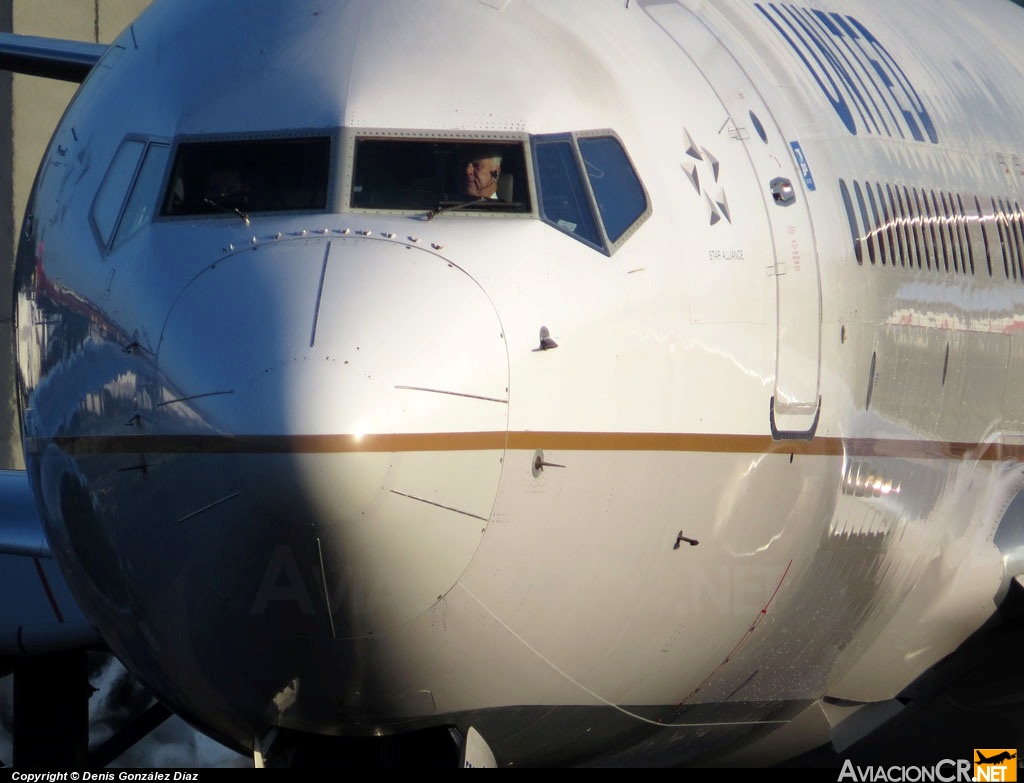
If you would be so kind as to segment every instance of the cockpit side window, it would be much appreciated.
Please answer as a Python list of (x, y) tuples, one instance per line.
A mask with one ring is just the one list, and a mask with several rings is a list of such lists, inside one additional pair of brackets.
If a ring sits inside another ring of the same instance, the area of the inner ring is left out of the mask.
[(179, 144), (171, 177), (163, 201), (161, 214), (165, 216), (243, 214), (258, 212), (322, 211), (327, 208), (331, 142), (329, 137), (191, 141)]
[(578, 142), (587, 173), (608, 239), (612, 243), (617, 242), (623, 235), (647, 210), (647, 202), (643, 187), (622, 146), (615, 137), (607, 136), (579, 137)]
[(611, 131), (576, 133), (532, 137), (541, 217), (544, 221), (584, 243), (611, 255), (639, 226), (650, 213), (649, 202), (643, 185), (621, 143)]
[(92, 221), (102, 245), (106, 248), (113, 250), (151, 221), (159, 200), (160, 185), (165, 173), (170, 145), (160, 142), (149, 142), (131, 137), (124, 141), (118, 149), (93, 202), (91, 213)]
[(119, 147), (98, 191), (92, 207), (91, 216), (101, 242), (105, 246), (109, 245), (121, 214), (125, 199), (133, 181), (138, 165), (146, 146), (145, 142), (135, 139), (127, 139)]
[(117, 229), (111, 248), (115, 249), (136, 232), (151, 221), (159, 201), (160, 186), (165, 175), (170, 148), (168, 144), (153, 143), (148, 146)]
[(586, 243), (603, 250), (602, 243), (571, 140), (565, 138), (538, 139), (535, 144), (536, 167), (541, 217), (547, 222)]
[(522, 213), (532, 211), (522, 142), (513, 141), (487, 141), (468, 139), (377, 138), (364, 137), (355, 139), (354, 162), (349, 207), (360, 210), (422, 211), (432, 213), (453, 212)]

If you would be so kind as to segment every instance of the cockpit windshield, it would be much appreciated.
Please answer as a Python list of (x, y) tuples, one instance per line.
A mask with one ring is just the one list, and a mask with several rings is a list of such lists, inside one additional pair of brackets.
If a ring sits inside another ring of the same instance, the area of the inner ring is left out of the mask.
[(184, 142), (179, 145), (171, 178), (163, 203), (162, 214), (166, 216), (231, 213), (244, 216), (256, 212), (321, 211), (327, 208), (331, 139), (326, 137)]
[(485, 211), (489, 213), (523, 213), (531, 210), (523, 144), (518, 142), (496, 142), (432, 139), (361, 138), (356, 140), (350, 206), (355, 209), (390, 210), (422, 210), (431, 214), (449, 211)]
[[(249, 224), (252, 213), (328, 212), (409, 213), (428, 220), (441, 215), (538, 219), (599, 252), (612, 256), (652, 213), (647, 193), (622, 141), (609, 129), (499, 137), (482, 134), (460, 136), (449, 131), (341, 130), (341, 134), (299, 136), (187, 139), (177, 145), (173, 166), (159, 207), (162, 217), (234, 215)], [(151, 143), (142, 165), (144, 141), (132, 137), (113, 164), (93, 207), (94, 226), (103, 244), (115, 247), (148, 219), (145, 200), (154, 194), (170, 147), (165, 143)], [(123, 193), (134, 180), (136, 168), (139, 182), (151, 184), (134, 190), (127, 208), (122, 208)], [(122, 209), (126, 217), (118, 224)]]

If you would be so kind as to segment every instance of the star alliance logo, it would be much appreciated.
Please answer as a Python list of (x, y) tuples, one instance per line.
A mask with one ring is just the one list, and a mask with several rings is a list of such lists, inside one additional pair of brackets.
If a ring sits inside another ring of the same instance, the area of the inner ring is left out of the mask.
[(702, 196), (708, 211), (710, 225), (715, 225), (723, 220), (732, 223), (727, 198), (720, 182), (720, 162), (710, 151), (696, 143), (688, 132), (685, 132), (686, 158), (680, 165), (698, 194)]

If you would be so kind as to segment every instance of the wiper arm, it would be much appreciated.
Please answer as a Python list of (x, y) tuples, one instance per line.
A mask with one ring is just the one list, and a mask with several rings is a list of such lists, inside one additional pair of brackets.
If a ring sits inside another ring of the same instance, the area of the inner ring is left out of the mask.
[(202, 203), (204, 203), (226, 213), (234, 214), (241, 218), (247, 226), (251, 223), (250, 217), (243, 211), (235, 207), (227, 207), (209, 198), (204, 198)]
[(451, 211), (455, 211), (476, 205), (493, 201), (493, 199), (486, 197), (481, 197), (469, 201), (447, 202), (440, 202), (439, 206), (426, 214), (426, 219), (429, 220), (440, 214)]

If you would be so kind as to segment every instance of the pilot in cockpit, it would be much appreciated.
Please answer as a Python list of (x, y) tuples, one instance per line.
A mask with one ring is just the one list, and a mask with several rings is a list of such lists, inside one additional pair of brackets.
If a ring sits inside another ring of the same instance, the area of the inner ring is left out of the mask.
[(499, 199), (498, 188), (502, 160), (501, 156), (488, 150), (483, 153), (472, 153), (461, 159), (461, 175), (460, 184), (463, 194), (471, 198), (482, 199)]
[(211, 172), (207, 180), (204, 200), (215, 204), (220, 207), (237, 208), (245, 207), (248, 201), (249, 189), (246, 183), (236, 168), (220, 168)]

